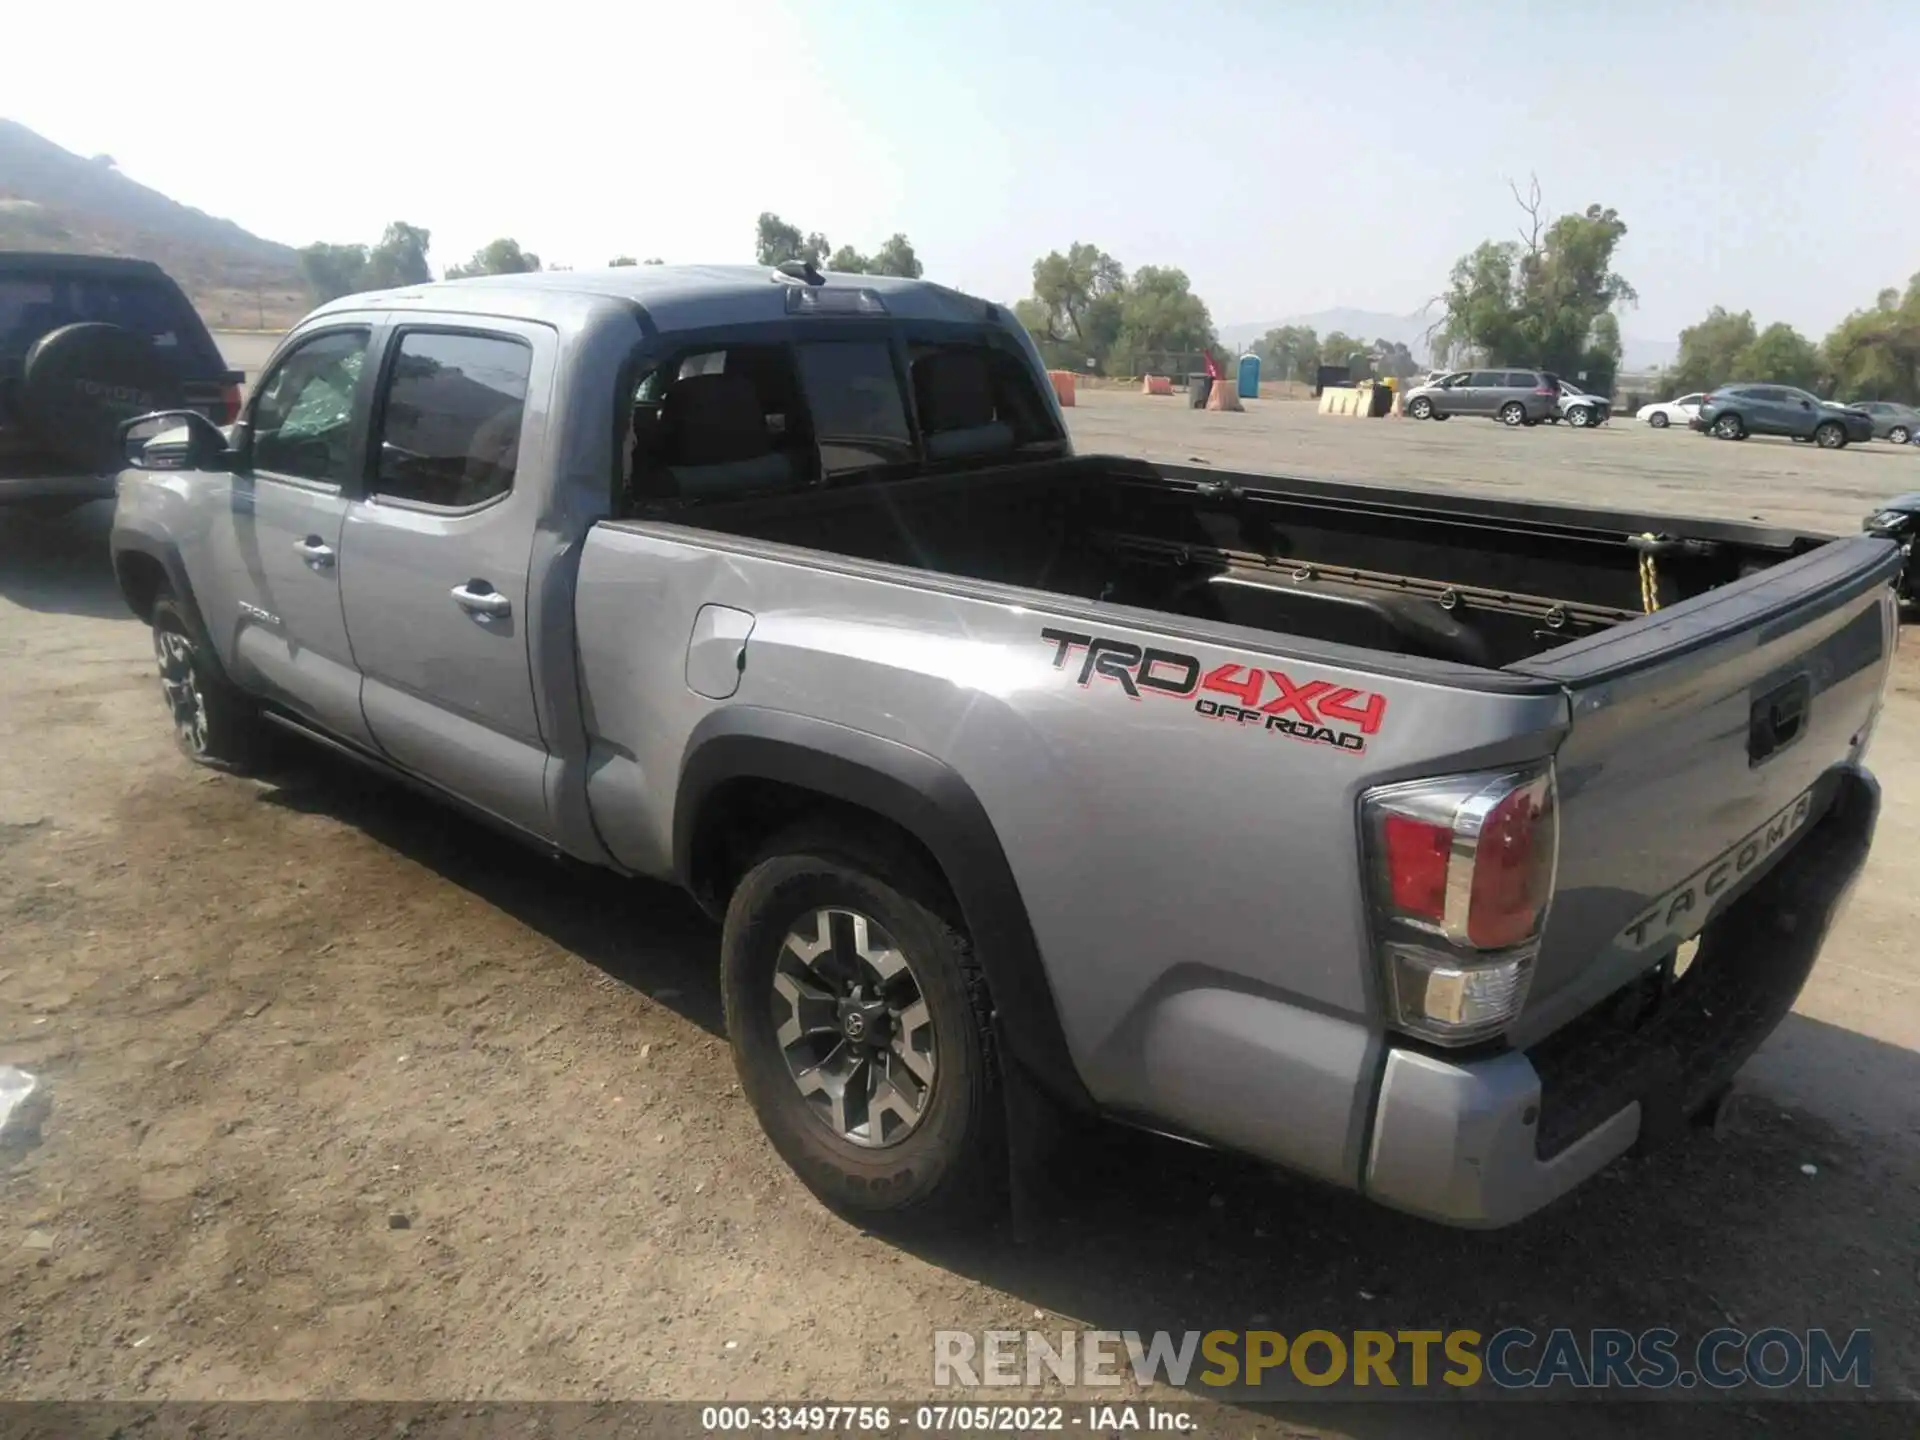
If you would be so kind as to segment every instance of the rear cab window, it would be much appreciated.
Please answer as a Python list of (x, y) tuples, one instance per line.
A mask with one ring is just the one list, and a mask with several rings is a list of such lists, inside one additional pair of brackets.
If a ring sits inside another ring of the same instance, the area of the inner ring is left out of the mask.
[(798, 335), (759, 344), (688, 344), (647, 367), (633, 391), (622, 508), (676, 501), (710, 501), (792, 491), (819, 484), (919, 473), (927, 466), (966, 465), (1009, 459), (1028, 446), (1057, 444), (1064, 438), (1028, 366), (1018, 356), (991, 344), (930, 338), (888, 327), (863, 334)]

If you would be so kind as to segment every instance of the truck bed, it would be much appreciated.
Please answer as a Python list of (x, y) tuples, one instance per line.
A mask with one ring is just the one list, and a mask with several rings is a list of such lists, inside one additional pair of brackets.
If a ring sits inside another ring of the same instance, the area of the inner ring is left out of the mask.
[(1095, 457), (699, 508), (684, 518), (699, 527), (840, 554), (1372, 650), (1495, 669), (1525, 661), (1640, 618), (1651, 600), (1667, 607), (1818, 548), (1823, 538), (1745, 527), (1440, 497)]

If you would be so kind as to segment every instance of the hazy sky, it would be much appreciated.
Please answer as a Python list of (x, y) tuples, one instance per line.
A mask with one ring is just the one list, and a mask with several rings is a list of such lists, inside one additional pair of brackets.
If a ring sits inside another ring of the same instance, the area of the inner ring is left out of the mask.
[(1245, 0), (1137, 4), (1124, 0), (638, 0), (628, 4), (546, 0), (497, 6), (329, 0), (323, 5), (247, 5), (210, 17), (154, 21), (151, 5), (92, 4), (14, 6), (1, 110), (74, 151), (113, 153), (127, 175), (278, 241), (369, 240), (393, 217), (429, 227), (440, 268), (504, 233), (550, 260), (588, 267), (622, 252), (677, 261), (750, 259), (754, 218), (763, 208), (863, 250), (904, 229), (934, 278), (999, 299), (1026, 294), (1035, 256), (1078, 239), (1098, 243), (1125, 263), (1183, 266), (1222, 325), (1341, 305), (1405, 313), (1438, 292), (1455, 257), (1518, 221), (1506, 180), (1537, 171), (1550, 207), (1615, 206), (1631, 227), (1617, 260), (1642, 297), (1622, 318), (1627, 335), (1666, 339), (1717, 302), (1820, 334), (1920, 266), (1920, 2), (1720, 5), (1698, 0), (1380, 7)]

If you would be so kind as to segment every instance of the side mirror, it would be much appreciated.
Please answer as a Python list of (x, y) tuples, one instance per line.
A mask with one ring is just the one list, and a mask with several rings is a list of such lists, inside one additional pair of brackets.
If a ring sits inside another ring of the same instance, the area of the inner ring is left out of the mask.
[(143, 470), (219, 470), (231, 468), (235, 454), (223, 432), (201, 413), (188, 409), (151, 412), (123, 423), (119, 430), (122, 457), (128, 467)]

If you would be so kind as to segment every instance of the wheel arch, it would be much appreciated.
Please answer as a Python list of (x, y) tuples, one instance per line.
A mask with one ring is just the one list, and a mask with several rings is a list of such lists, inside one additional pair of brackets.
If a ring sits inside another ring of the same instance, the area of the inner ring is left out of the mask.
[(738, 706), (714, 712), (696, 727), (684, 752), (674, 807), (673, 858), (676, 877), (711, 915), (721, 914), (754, 846), (803, 816), (823, 811), (877, 822), (900, 834), (931, 863), (950, 890), (970, 935), (994, 1003), (996, 1030), (1022, 1067), (1058, 1099), (1081, 1108), (1093, 1107), (1071, 1058), (1023, 899), (991, 820), (972, 789), (950, 765), (915, 748), (831, 722), (758, 707)]
[(132, 613), (144, 623), (151, 623), (153, 606), (162, 588), (170, 590), (197, 615), (198, 609), (178, 550), (171, 543), (141, 534), (116, 532), (112, 540), (112, 560), (116, 581), (122, 595)]

